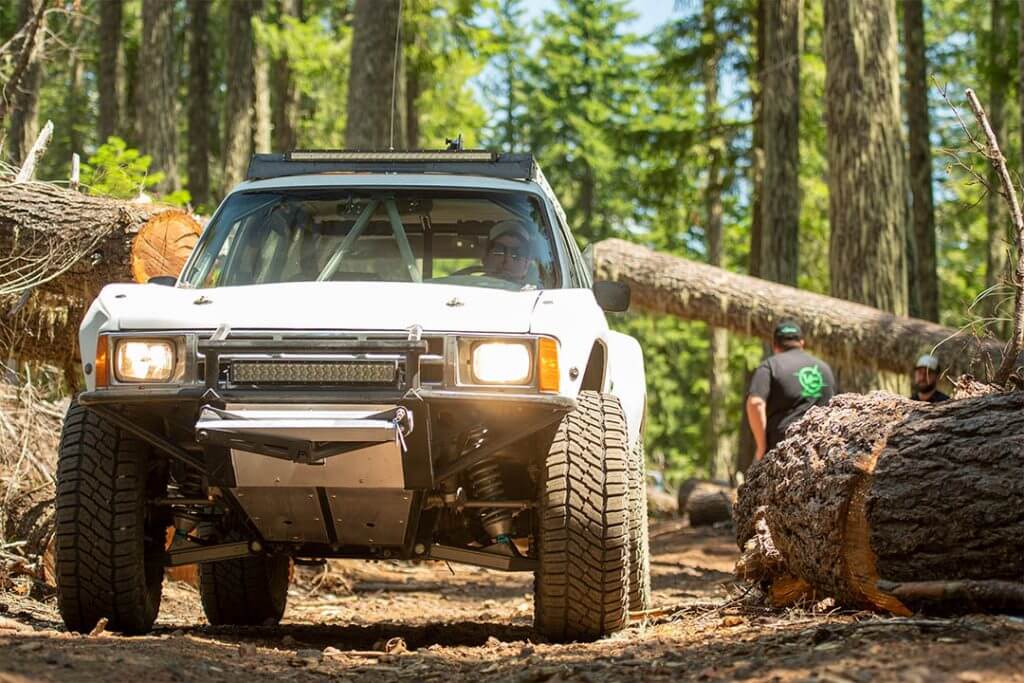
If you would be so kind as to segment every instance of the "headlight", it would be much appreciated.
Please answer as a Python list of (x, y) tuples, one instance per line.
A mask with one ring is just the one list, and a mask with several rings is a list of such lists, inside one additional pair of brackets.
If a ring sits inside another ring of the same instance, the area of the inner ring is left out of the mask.
[(490, 384), (527, 384), (531, 376), (531, 353), (528, 345), (521, 343), (497, 342), (481, 342), (472, 347), (472, 370), (476, 382)]
[(176, 363), (175, 344), (169, 340), (145, 340), (123, 339), (117, 342), (115, 354), (115, 373), (118, 380), (129, 382), (165, 382), (170, 380), (174, 372)]

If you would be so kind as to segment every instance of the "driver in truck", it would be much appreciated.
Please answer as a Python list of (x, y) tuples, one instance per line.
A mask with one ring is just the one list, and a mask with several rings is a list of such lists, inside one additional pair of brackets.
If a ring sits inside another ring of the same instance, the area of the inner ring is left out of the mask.
[(533, 232), (524, 220), (515, 218), (498, 221), (490, 230), (487, 250), (483, 260), (483, 268), (487, 275), (525, 285), (533, 258)]

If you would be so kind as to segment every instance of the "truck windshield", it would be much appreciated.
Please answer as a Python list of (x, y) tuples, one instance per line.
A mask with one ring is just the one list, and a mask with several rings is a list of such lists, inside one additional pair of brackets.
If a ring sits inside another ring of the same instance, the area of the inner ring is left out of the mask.
[(510, 289), (557, 287), (559, 283), (552, 234), (538, 199), (525, 193), (457, 193), (441, 191), (315, 190), (237, 193), (229, 198), (204, 232), (184, 276), (184, 285), (197, 288), (308, 281), (373, 281), (441, 283)]

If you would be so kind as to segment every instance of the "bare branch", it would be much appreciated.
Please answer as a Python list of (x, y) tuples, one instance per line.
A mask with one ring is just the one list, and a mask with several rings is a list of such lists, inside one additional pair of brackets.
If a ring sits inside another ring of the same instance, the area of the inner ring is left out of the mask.
[(1005, 384), (1015, 366), (1018, 355), (1024, 343), (1024, 284), (1024, 218), (1013, 182), (1008, 171), (1005, 157), (1002, 153), (983, 107), (972, 89), (967, 89), (965, 93), (974, 115), (985, 134), (988, 144), (985, 154), (992, 164), (998, 175), (1002, 189), (1001, 193), (1009, 206), (1011, 218), (1015, 231), (1017, 254), (1017, 261), (1014, 277), (1014, 285), (1016, 289), (1016, 300), (1014, 311), (1013, 332), (1008, 344), (1000, 367), (995, 377), (995, 382), (1001, 385)]
[(4, 84), (0, 96), (0, 128), (2, 128), (8, 112), (10, 100), (19, 85), (34, 50), (38, 31), (43, 22), (46, 4), (45, 0), (38, 0), (39, 4), (34, 15), (30, 18), (25, 38), (21, 45), (21, 49), (16, 66), (11, 76)]

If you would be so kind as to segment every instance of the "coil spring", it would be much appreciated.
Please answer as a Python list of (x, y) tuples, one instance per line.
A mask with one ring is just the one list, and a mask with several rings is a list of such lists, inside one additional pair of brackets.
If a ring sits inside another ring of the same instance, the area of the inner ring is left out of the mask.
[[(500, 468), (494, 461), (485, 461), (475, 465), (469, 469), (469, 475), (472, 481), (475, 498), (482, 500), (501, 500), (504, 496), (504, 488)], [(512, 512), (507, 509), (484, 508), (480, 510), (480, 518), (485, 530), (491, 537), (496, 539), (510, 534), (512, 530)]]

